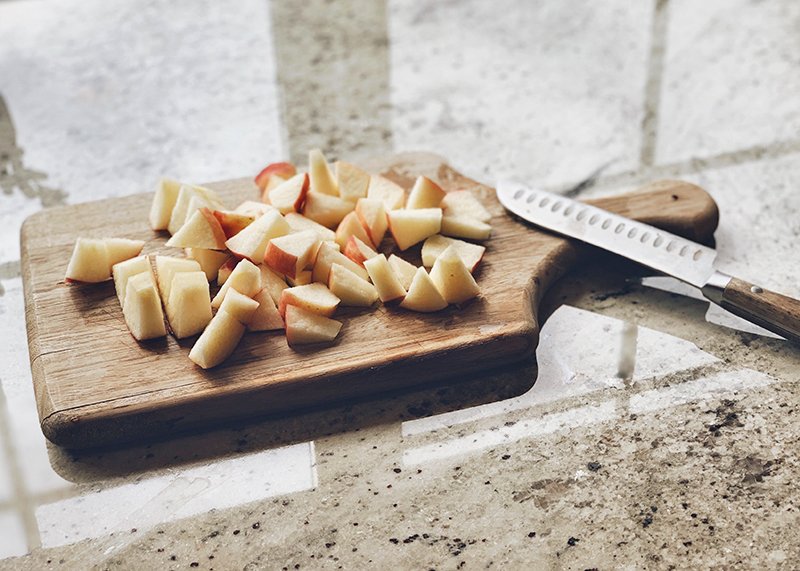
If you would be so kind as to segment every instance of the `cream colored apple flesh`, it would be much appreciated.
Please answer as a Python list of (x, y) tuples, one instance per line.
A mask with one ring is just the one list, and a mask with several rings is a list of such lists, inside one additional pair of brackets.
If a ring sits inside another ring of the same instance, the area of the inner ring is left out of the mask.
[(402, 210), (391, 210), (388, 214), (389, 229), (397, 245), (401, 250), (405, 250), (414, 245), (439, 232), (441, 228), (442, 212), (440, 208), (424, 208), (426, 209)]
[(166, 336), (166, 331), (161, 303), (151, 272), (145, 271), (131, 277), (127, 281), (125, 298), (123, 305), (123, 315), (127, 326), (131, 334), (136, 340), (143, 341)]
[(321, 240), (326, 241), (334, 241), (336, 235), (334, 231), (322, 225), (317, 222), (298, 213), (291, 212), (285, 215), (285, 220), (290, 227), (292, 232), (299, 232), (307, 230), (315, 230), (320, 236)]
[(208, 282), (217, 278), (219, 270), (224, 263), (231, 258), (230, 254), (226, 251), (221, 251), (197, 248), (186, 248), (185, 251), (187, 258), (192, 259), (198, 262), (202, 270), (206, 275)]
[(162, 299), (166, 302), (169, 298), (172, 281), (175, 274), (181, 272), (189, 272), (202, 271), (200, 265), (197, 261), (188, 259), (157, 255), (155, 258), (155, 266), (158, 288)]
[(367, 198), (374, 199), (378, 199), (382, 201), (387, 211), (404, 208), (405, 202), (405, 191), (400, 186), (386, 178), (379, 175), (371, 175), (370, 182), (367, 194)]
[(373, 246), (371, 240), (361, 223), (355, 211), (346, 215), (337, 228), (336, 233), (336, 241), (342, 249), (345, 249), (348, 240), (351, 236), (356, 237), (361, 241), (370, 245), (371, 249)]
[(247, 200), (237, 206), (232, 212), (252, 217), (254, 220), (271, 211), (277, 210), (272, 206), (263, 202)]
[(266, 249), (264, 261), (268, 266), (277, 272), (293, 278), (313, 262), (316, 253), (321, 241), (319, 235), (313, 229), (300, 232), (292, 233), (271, 240)]
[(300, 212), (310, 186), (308, 173), (299, 173), (276, 187), (269, 192), (269, 203), (277, 209), (282, 214), (286, 214), (290, 212)]
[(189, 359), (202, 368), (207, 369), (215, 367), (225, 361), (233, 352), (244, 334), (246, 329), (245, 325), (226, 312), (220, 310), (212, 319), (195, 343), (188, 355)]
[(446, 215), (442, 217), (441, 234), (452, 237), (479, 240), (485, 240), (489, 238), (491, 234), (491, 226), (477, 219), (464, 216), (458, 216)]
[(387, 260), (405, 289), (408, 290), (417, 272), (418, 268), (412, 264), (392, 253)]
[(212, 308), (219, 308), (223, 302), (228, 291), (232, 289), (246, 296), (251, 297), (257, 293), (262, 289), (261, 280), (261, 271), (257, 266), (246, 259), (242, 259), (238, 263), (230, 275), (226, 280), (211, 302)]
[(286, 278), (287, 282), (290, 287), (294, 287), (302, 285), (307, 285), (313, 282), (313, 272), (310, 270), (304, 270), (300, 272), (293, 278), (287, 276)]
[(144, 245), (144, 241), (111, 238), (103, 239), (78, 238), (69, 261), (64, 281), (71, 282), (98, 283), (110, 279), (112, 275), (112, 266), (128, 259), (138, 256)]
[(210, 209), (203, 207), (196, 211), (166, 243), (166, 247), (187, 248), (198, 248), (214, 250), (226, 250), (226, 235), (218, 219)]
[(148, 256), (140, 256), (115, 264), (112, 269), (112, 275), (118, 299), (122, 307), (125, 298), (127, 283), (131, 277), (143, 272), (152, 272), (152, 268)]
[(167, 228), (170, 234), (175, 234), (186, 221), (190, 212), (204, 206), (214, 209), (222, 209), (222, 204), (215, 192), (209, 189), (199, 186), (183, 184), (180, 188), (176, 202), (171, 213), (170, 220)]
[(486, 249), (484, 246), (474, 244), (460, 240), (439, 235), (435, 235), (427, 239), (423, 245), (421, 252), (422, 259), (424, 267), (432, 267), (437, 257), (446, 249), (450, 246), (454, 247), (459, 256), (470, 271), (474, 272), (482, 259)]
[(220, 267), (217, 274), (217, 285), (222, 286), (228, 279), (238, 263), (239, 259), (231, 257), (224, 263)]
[(295, 306), (287, 306), (286, 311), (286, 333), (287, 343), (291, 346), (305, 344), (327, 343), (333, 341), (338, 335), (342, 327), (342, 323), (324, 316), (316, 314)]
[(282, 291), (288, 287), (287, 283), (282, 276), (267, 266), (262, 264), (259, 267), (261, 274), (261, 285), (263, 289), (267, 291), (272, 298), (275, 304), (279, 302)]
[(378, 247), (383, 239), (388, 227), (388, 223), (385, 206), (383, 200), (376, 198), (363, 198), (358, 200), (355, 211), (372, 244)]
[(342, 199), (354, 202), (361, 198), (366, 197), (370, 179), (369, 173), (350, 163), (340, 161), (335, 162), (335, 171), (339, 194)]
[(259, 304), (257, 309), (253, 313), (248, 320), (246, 324), (249, 331), (266, 331), (284, 329), (284, 323), (279, 313), (275, 303), (269, 292), (264, 288), (252, 298)]
[(329, 290), (325, 285), (317, 283), (309, 284), (288, 288), (282, 292), (281, 298), (278, 306), (279, 312), (284, 317), (288, 305), (300, 307), (307, 311), (329, 317), (334, 313), (341, 300)]
[(442, 200), (440, 205), (444, 212), (444, 216), (461, 216), (476, 219), (487, 224), (492, 218), (491, 214), (475, 196), (467, 190), (448, 192)]
[(419, 176), (416, 181), (409, 195), (406, 205), (407, 210), (408, 209), (438, 208), (446, 193), (441, 188), (441, 187), (425, 176)]
[(290, 233), (291, 229), (281, 214), (277, 210), (271, 209), (240, 232), (226, 241), (225, 245), (232, 252), (240, 258), (245, 258), (257, 264), (263, 262), (265, 251), (270, 240)]
[(377, 256), (363, 263), (376, 289), (381, 300), (385, 304), (395, 302), (399, 302), (407, 294), (405, 290), (383, 254)]
[(258, 308), (259, 302), (255, 300), (251, 297), (231, 288), (227, 293), (219, 309), (219, 312), (227, 313), (233, 317), (238, 321), (246, 325), (252, 317)]
[(464, 264), (455, 248), (450, 245), (436, 260), (430, 274), (431, 279), (442, 296), (448, 303), (461, 304), (479, 295), (480, 290), (472, 275)]
[(334, 263), (331, 268), (328, 286), (331, 292), (341, 300), (341, 304), (346, 306), (365, 307), (371, 307), (379, 298), (378, 293), (375, 286), (341, 265)]
[(358, 264), (337, 250), (336, 245), (329, 242), (323, 242), (318, 251), (313, 270), (312, 278), (315, 283), (328, 284), (330, 270), (333, 263), (338, 263), (353, 272), (364, 280), (369, 280), (368, 272)]
[(303, 210), (303, 216), (311, 219), (328, 228), (334, 228), (343, 220), (346, 215), (354, 209), (355, 205), (351, 202), (339, 197), (312, 191), (307, 194)]
[(212, 317), (212, 313), (208, 281), (204, 272), (200, 271), (193, 272), (178, 272), (172, 279), (169, 297), (165, 304), (166, 313), (170, 328), (175, 337), (180, 339), (199, 334), (208, 324)]
[(182, 184), (178, 181), (170, 178), (164, 177), (158, 182), (149, 215), (149, 219), (150, 225), (153, 230), (166, 230)]
[(214, 210), (213, 214), (219, 223), (226, 238), (231, 238), (240, 232), (254, 221), (258, 217), (252, 214), (247, 214), (234, 211), (220, 210)]
[(449, 305), (437, 288), (435, 284), (424, 268), (420, 267), (416, 272), (411, 283), (406, 296), (400, 304), (403, 308), (419, 312), (433, 312), (441, 310)]
[(363, 266), (363, 262), (378, 255), (379, 254), (363, 241), (355, 236), (350, 236), (344, 248), (344, 255), (361, 266)]
[(328, 163), (323, 154), (319, 149), (314, 149), (309, 152), (309, 169), (310, 191), (316, 193), (335, 196), (339, 195), (337, 183)]

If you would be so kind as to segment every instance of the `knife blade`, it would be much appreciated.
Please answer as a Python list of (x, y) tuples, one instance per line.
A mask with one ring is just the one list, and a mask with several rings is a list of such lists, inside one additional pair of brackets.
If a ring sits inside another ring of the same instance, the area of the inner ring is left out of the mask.
[(566, 197), (510, 181), (501, 181), (497, 188), (498, 199), (506, 209), (527, 221), (546, 229), (599, 247), (676, 278), (700, 289), (705, 297), (733, 313), (795, 342), (800, 342), (800, 301), (765, 289), (726, 274), (715, 269), (716, 250), (660, 229)]

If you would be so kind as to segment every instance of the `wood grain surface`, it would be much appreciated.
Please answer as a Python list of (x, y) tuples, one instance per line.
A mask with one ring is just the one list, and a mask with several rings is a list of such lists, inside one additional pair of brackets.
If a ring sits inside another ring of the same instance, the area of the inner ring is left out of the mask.
[(720, 305), (727, 310), (784, 337), (796, 343), (800, 343), (800, 300), (795, 299), (760, 287), (740, 279), (733, 277), (724, 290)]
[[(152, 194), (143, 194), (45, 210), (27, 219), (22, 230), (22, 263), (31, 366), (42, 430), (48, 439), (59, 445), (76, 448), (155, 438), (245, 418), (312, 407), (467, 374), (533, 358), (538, 339), (537, 305), (545, 289), (573, 265), (587, 248), (532, 228), (508, 216), (495, 198), (494, 190), (461, 176), (435, 155), (414, 153), (372, 161), (363, 165), (409, 188), (417, 174), (428, 175), (448, 190), (471, 190), (492, 212), (493, 237), (487, 242), (487, 252), (476, 276), (483, 295), (462, 309), (452, 307), (435, 314), (420, 314), (382, 306), (372, 310), (341, 309), (336, 316), (345, 323), (335, 345), (290, 349), (281, 333), (249, 333), (225, 365), (203, 372), (186, 357), (195, 338), (180, 341), (170, 338), (138, 344), (128, 332), (111, 281), (93, 285), (64, 284), (64, 273), (76, 237), (123, 237), (146, 240), (145, 253), (183, 254), (180, 250), (165, 248), (166, 235), (149, 230), (147, 216)], [(597, 205), (699, 241), (709, 241), (717, 224), (717, 206), (702, 189), (684, 182), (662, 181), (630, 194), (592, 201)], [(211, 184), (230, 207), (258, 195), (250, 178)], [(419, 246), (403, 255), (419, 265)]]

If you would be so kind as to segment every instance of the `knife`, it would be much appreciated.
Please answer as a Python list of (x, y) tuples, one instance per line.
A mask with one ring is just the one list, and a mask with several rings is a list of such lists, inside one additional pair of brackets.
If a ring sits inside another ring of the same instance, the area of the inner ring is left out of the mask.
[(714, 263), (717, 254), (715, 250), (657, 228), (563, 196), (536, 189), (512, 181), (501, 181), (497, 188), (498, 199), (505, 208), (522, 219), (546, 229), (590, 244), (622, 256), (699, 288), (706, 298), (737, 315), (796, 343), (800, 343), (800, 301), (771, 291), (716, 270)]

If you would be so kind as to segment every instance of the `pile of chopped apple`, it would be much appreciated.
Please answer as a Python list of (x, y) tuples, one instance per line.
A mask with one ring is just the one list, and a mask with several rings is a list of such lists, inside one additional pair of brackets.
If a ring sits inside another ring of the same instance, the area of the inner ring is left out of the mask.
[[(98, 282), (113, 278), (124, 317), (132, 336), (140, 341), (167, 336), (168, 331), (178, 339), (199, 335), (188, 357), (205, 370), (220, 364), (232, 353), (246, 331), (284, 330), (290, 346), (334, 341), (343, 324), (332, 318), (340, 305), (369, 308), (380, 302), (419, 312), (434, 312), (475, 298), (481, 292), (473, 276), (486, 248), (473, 242), (490, 238), (490, 214), (469, 191), (446, 192), (430, 179), (420, 175), (408, 193), (389, 179), (370, 174), (352, 164), (339, 161), (331, 168), (321, 151), (310, 151), (308, 173), (298, 172), (291, 163), (271, 163), (255, 179), (262, 201), (246, 201), (233, 210), (226, 210), (214, 190), (164, 178), (158, 185), (149, 216), (151, 228), (172, 234), (165, 246), (183, 249), (185, 256), (140, 255), (145, 242), (114, 238), (77, 240), (66, 274), (66, 282)], [(421, 242), (422, 266), (418, 267), (391, 251), (405, 251)], [(210, 284), (214, 280), (219, 287), (212, 299)]]

